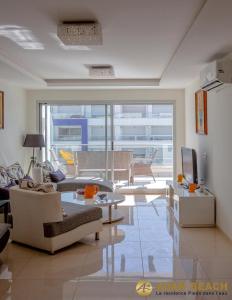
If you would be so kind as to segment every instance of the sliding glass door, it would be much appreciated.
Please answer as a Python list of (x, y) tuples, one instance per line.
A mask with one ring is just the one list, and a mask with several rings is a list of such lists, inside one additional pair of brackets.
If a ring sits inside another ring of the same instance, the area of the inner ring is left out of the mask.
[(46, 147), (43, 153), (43, 158), (51, 160), (56, 164), (63, 167), (68, 175), (89, 176), (100, 176), (104, 178), (108, 178), (108, 172), (106, 172), (108, 165), (107, 152), (109, 143), (108, 141), (110, 132), (108, 129), (108, 112), (109, 110), (107, 105), (59, 105), (41, 104), (40, 107), (40, 128), (41, 132), (44, 134), (46, 142)]
[(40, 104), (40, 130), (44, 134), (46, 142), (46, 147), (43, 152), (43, 158), (51, 160), (55, 163), (66, 168), (66, 173), (71, 176), (97, 176), (112, 180), (118, 187), (132, 185), (144, 186), (155, 184), (158, 178), (171, 178), (173, 174), (173, 104), (135, 104), (107, 105), (103, 104), (79, 105), (66, 105)]
[[(143, 187), (154, 184), (157, 180), (157, 178), (169, 178), (173, 176), (173, 105), (163, 104), (143, 104), (133, 105), (114, 105), (114, 151), (127, 151), (132, 154), (131, 171), (131, 176), (130, 180), (133, 185)], [(120, 184), (124, 184), (122, 180)], [(116, 174), (116, 168), (114, 168)]]

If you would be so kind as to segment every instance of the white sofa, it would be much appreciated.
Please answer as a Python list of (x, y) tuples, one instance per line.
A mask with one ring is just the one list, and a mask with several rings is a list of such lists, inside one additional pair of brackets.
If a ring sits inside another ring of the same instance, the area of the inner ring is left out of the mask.
[[(102, 229), (102, 212), (100, 208), (96, 207), (90, 207), (80, 206), (70, 203), (61, 202), (61, 196), (60, 192), (44, 193), (20, 189), (16, 187), (10, 189), (10, 204), (13, 221), (12, 236), (12, 240), (18, 242), (48, 251), (52, 253), (59, 249), (63, 248), (76, 242), (87, 235), (94, 233), (97, 240)], [(67, 216), (63, 216), (62, 206), (66, 212), (67, 209)]]

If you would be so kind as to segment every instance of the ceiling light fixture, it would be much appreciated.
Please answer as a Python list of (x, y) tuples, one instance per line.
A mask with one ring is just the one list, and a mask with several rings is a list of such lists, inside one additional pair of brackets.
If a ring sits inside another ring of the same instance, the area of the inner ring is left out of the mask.
[(3, 36), (10, 39), (24, 49), (31, 50), (43, 50), (44, 48), (43, 44), (39, 42), (38, 41), (30, 30), (26, 29), (26, 28), (15, 25), (2, 25), (4, 26), (0, 26), (0, 36)]
[(97, 22), (92, 21), (70, 22), (66, 22), (66, 21), (58, 25), (57, 35), (64, 45), (81, 45), (85, 46), (92, 45), (101, 45), (102, 43), (102, 34), (101, 25)]
[(101, 88), (108, 87), (119, 87), (117, 88), (124, 87), (137, 87), (150, 88), (154, 87), (159, 86), (160, 79), (45, 79), (47, 86), (54, 87), (78, 87), (82, 88), (89, 87), (103, 87)]
[(114, 70), (112, 65), (87, 65), (85, 66), (89, 69), (89, 73), (90, 77), (97, 78), (113, 78), (115, 75)]
[(55, 39), (56, 41), (63, 50), (67, 50), (80, 51), (90, 51), (91, 49), (90, 47), (82, 45), (66, 45), (60, 40), (56, 34), (52, 33), (51, 32), (51, 37)]

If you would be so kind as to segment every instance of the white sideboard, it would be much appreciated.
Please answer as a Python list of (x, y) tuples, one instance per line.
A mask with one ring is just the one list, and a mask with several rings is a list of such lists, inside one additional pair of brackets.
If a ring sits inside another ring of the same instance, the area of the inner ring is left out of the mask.
[(181, 227), (210, 227), (215, 226), (215, 198), (212, 194), (207, 191), (202, 194), (198, 189), (193, 193), (191, 193), (181, 185), (174, 183), (175, 184), (170, 183), (168, 191), (168, 199), (170, 208), (173, 210), (174, 216), (177, 221)]

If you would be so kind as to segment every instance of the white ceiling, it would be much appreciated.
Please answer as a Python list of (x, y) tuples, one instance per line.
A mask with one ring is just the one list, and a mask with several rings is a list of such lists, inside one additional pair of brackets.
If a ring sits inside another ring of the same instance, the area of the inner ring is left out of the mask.
[[(58, 0), (10, 0), (6, 1), (0, 0), (1, 7), (0, 14), (0, 25), (14, 25), (21, 26), (31, 31), (38, 41), (44, 45), (44, 50), (26, 50), (7, 38), (0, 35), (0, 79), (8, 80), (28, 88), (44, 88), (46, 79), (88, 79), (88, 71), (85, 64), (108, 64), (113, 65), (117, 79), (161, 79), (161, 88), (173, 87), (178, 88), (183, 88), (195, 78), (204, 64), (213, 58), (227, 53), (232, 50), (232, 20), (231, 16), (232, 6), (231, 0), (133, 0), (68, 0), (64, 1)], [(88, 20), (95, 19), (101, 23), (103, 32), (103, 46), (91, 46), (89, 51), (71, 50), (63, 50), (55, 38), (58, 23), (65, 20)]]

